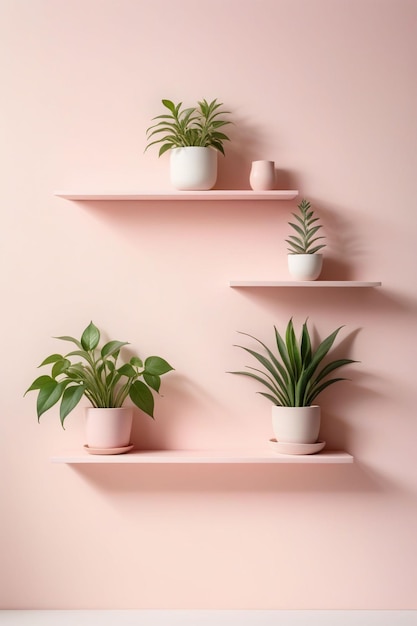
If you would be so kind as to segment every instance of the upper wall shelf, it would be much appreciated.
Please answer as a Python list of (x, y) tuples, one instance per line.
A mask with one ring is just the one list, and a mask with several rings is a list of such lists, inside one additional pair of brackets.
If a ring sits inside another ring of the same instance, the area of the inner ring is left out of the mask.
[(351, 287), (379, 287), (382, 283), (378, 281), (329, 281), (318, 280), (310, 281), (272, 281), (250, 280), (232, 280), (230, 283), (230, 287), (274, 287), (281, 288), (285, 287), (298, 288), (310, 287), (313, 288), (340, 287), (344, 288)]
[(258, 450), (169, 450), (147, 451), (134, 451), (126, 454), (110, 455), (91, 455), (84, 451), (79, 451), (52, 457), (51, 461), (55, 463), (78, 464), (262, 464), (342, 464), (353, 463), (353, 457), (348, 453), (341, 451), (323, 451), (318, 454), (306, 455), (295, 455), (273, 454), (267, 448)]
[(156, 192), (142, 192), (138, 193), (126, 192), (75, 192), (57, 191), (54, 195), (68, 200), (93, 201), (153, 201), (216, 200), (231, 200), (235, 201), (250, 200), (290, 200), (295, 198), (299, 195), (297, 190), (285, 190), (261, 191), (243, 190), (210, 190), (208, 191), (194, 191), (182, 192), (178, 191)]

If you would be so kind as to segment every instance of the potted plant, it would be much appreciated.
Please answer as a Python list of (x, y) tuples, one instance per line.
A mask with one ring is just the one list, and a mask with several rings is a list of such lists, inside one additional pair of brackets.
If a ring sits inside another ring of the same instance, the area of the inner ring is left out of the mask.
[(150, 147), (160, 143), (159, 156), (170, 150), (170, 174), (171, 182), (175, 188), (183, 190), (204, 190), (211, 189), (215, 184), (217, 177), (217, 157), (218, 151), (225, 155), (223, 143), (230, 138), (218, 129), (231, 122), (219, 117), (230, 113), (219, 109), (224, 105), (215, 99), (210, 103), (206, 100), (198, 101), (198, 106), (182, 108), (182, 102), (175, 104), (170, 100), (164, 98), (161, 103), (168, 111), (152, 119), (159, 120), (146, 131), (148, 141), (145, 151)]
[(162, 375), (173, 369), (171, 365), (161, 357), (151, 355), (144, 362), (137, 356), (132, 356), (129, 361), (123, 364), (118, 363), (120, 350), (129, 343), (113, 340), (99, 348), (100, 330), (91, 322), (83, 332), (80, 340), (70, 336), (61, 336), (55, 338), (75, 344), (76, 349), (64, 355), (55, 353), (45, 358), (39, 367), (51, 365), (51, 374), (38, 376), (24, 394), (34, 390), (38, 391), (37, 404), (38, 422), (43, 414), (60, 401), (60, 419), (62, 427), (67, 416), (77, 405), (84, 396), (92, 406), (86, 409), (86, 431), (87, 445), (89, 449), (124, 449), (130, 445), (130, 437), (132, 422), (132, 408), (123, 406), (127, 398), (150, 417), (154, 418), (154, 402), (153, 391), (158, 393)]
[(288, 222), (297, 234), (290, 235), (286, 241), (289, 245), (288, 266), (290, 274), (297, 280), (303, 281), (314, 280), (318, 278), (322, 270), (323, 256), (319, 251), (325, 247), (325, 244), (317, 244), (317, 241), (325, 237), (315, 235), (322, 227), (318, 222), (319, 218), (316, 217), (310, 203), (304, 198), (298, 206), (299, 213), (292, 213), (298, 223)]
[(328, 377), (331, 373), (343, 366), (356, 362), (348, 358), (337, 359), (324, 364), (324, 359), (332, 347), (341, 327), (336, 329), (315, 348), (313, 348), (306, 320), (303, 325), (300, 338), (297, 340), (291, 318), (286, 328), (285, 337), (283, 337), (274, 326), (276, 348), (271, 349), (258, 339), (247, 333), (240, 333), (253, 339), (262, 346), (266, 355), (244, 346), (237, 346), (252, 356), (262, 367), (248, 367), (248, 371), (237, 371), (229, 373), (251, 377), (267, 389), (259, 393), (273, 403), (272, 412), (272, 426), (276, 441), (282, 444), (315, 444), (318, 439), (320, 427), (320, 407), (314, 404), (319, 394), (332, 384), (347, 379), (338, 377)]

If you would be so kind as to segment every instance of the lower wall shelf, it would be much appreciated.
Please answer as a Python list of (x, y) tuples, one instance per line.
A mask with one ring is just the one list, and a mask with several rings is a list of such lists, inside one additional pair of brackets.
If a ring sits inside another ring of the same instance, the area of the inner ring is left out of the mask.
[(318, 454), (306, 455), (295, 455), (273, 454), (267, 449), (257, 450), (167, 450), (149, 451), (134, 451), (126, 454), (110, 455), (91, 455), (83, 451), (68, 452), (51, 458), (53, 463), (78, 464), (262, 464), (342, 464), (353, 463), (353, 456), (343, 451), (323, 451)]

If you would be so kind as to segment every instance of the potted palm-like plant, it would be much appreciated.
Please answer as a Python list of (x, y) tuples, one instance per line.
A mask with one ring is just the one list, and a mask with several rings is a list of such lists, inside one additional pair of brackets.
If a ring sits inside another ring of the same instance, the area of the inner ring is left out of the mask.
[(132, 406), (123, 406), (128, 397), (132, 403), (152, 418), (154, 417), (154, 401), (153, 392), (159, 392), (161, 376), (173, 369), (167, 361), (157, 356), (150, 356), (144, 362), (137, 356), (132, 356), (126, 364), (118, 364), (121, 349), (129, 343), (115, 340), (109, 341), (99, 348), (100, 330), (91, 322), (83, 332), (80, 340), (70, 336), (61, 336), (55, 338), (75, 344), (76, 349), (64, 355), (55, 353), (45, 358), (39, 367), (51, 365), (51, 374), (38, 376), (26, 391), (38, 390), (37, 405), (38, 422), (45, 412), (60, 402), (60, 419), (62, 427), (67, 416), (78, 404), (83, 396), (88, 400), (91, 406), (86, 409), (86, 437), (88, 450), (95, 452), (124, 452), (131, 448), (130, 439), (132, 423)]
[(272, 428), (281, 451), (286, 451), (286, 444), (301, 444), (301, 451), (317, 451), (320, 446), (311, 444), (317, 444), (320, 428), (320, 408), (314, 401), (326, 388), (335, 383), (347, 379), (339, 377), (328, 377), (331, 373), (343, 366), (356, 362), (348, 358), (340, 358), (324, 364), (324, 360), (332, 347), (341, 327), (336, 329), (315, 348), (313, 348), (306, 320), (303, 325), (300, 338), (297, 340), (291, 318), (286, 328), (285, 337), (281, 336), (275, 326), (275, 349), (270, 349), (260, 340), (247, 333), (240, 333), (253, 339), (262, 346), (265, 355), (245, 346), (237, 346), (252, 356), (263, 367), (249, 367), (243, 371), (235, 371), (229, 373), (250, 377), (267, 389), (259, 393), (273, 403), (272, 412)]
[(168, 111), (152, 119), (159, 120), (147, 129), (147, 144), (145, 151), (150, 147), (160, 143), (159, 156), (170, 150), (170, 174), (171, 182), (175, 188), (183, 190), (208, 190), (214, 186), (217, 178), (217, 155), (220, 151), (224, 155), (224, 142), (229, 140), (229, 136), (218, 130), (231, 122), (220, 117), (230, 112), (221, 110), (222, 104), (215, 99), (211, 103), (206, 100), (198, 101), (198, 106), (182, 108), (182, 102), (175, 104), (171, 100), (163, 99), (162, 104)]
[(290, 235), (286, 241), (289, 245), (288, 264), (289, 273), (297, 280), (304, 281), (314, 280), (318, 278), (322, 270), (323, 256), (319, 251), (325, 247), (325, 243), (317, 244), (318, 240), (325, 239), (321, 236), (316, 236), (317, 232), (323, 227), (318, 223), (319, 218), (315, 216), (314, 211), (307, 200), (303, 199), (298, 206), (299, 212), (293, 214), (297, 222), (289, 222), (289, 224), (294, 230), (296, 234)]

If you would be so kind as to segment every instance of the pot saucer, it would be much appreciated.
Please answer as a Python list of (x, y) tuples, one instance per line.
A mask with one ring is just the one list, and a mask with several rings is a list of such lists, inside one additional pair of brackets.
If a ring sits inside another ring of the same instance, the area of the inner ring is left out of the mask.
[(89, 447), (88, 445), (84, 445), (84, 449), (90, 454), (101, 455), (111, 455), (127, 453), (134, 448), (134, 444), (130, 444), (124, 447), (108, 448), (99, 448)]
[(300, 443), (289, 443), (279, 442), (274, 438), (269, 440), (270, 447), (276, 452), (282, 454), (299, 455), (303, 455), (314, 454), (320, 451), (325, 447), (326, 443), (325, 441), (318, 441), (315, 443), (304, 444)]

